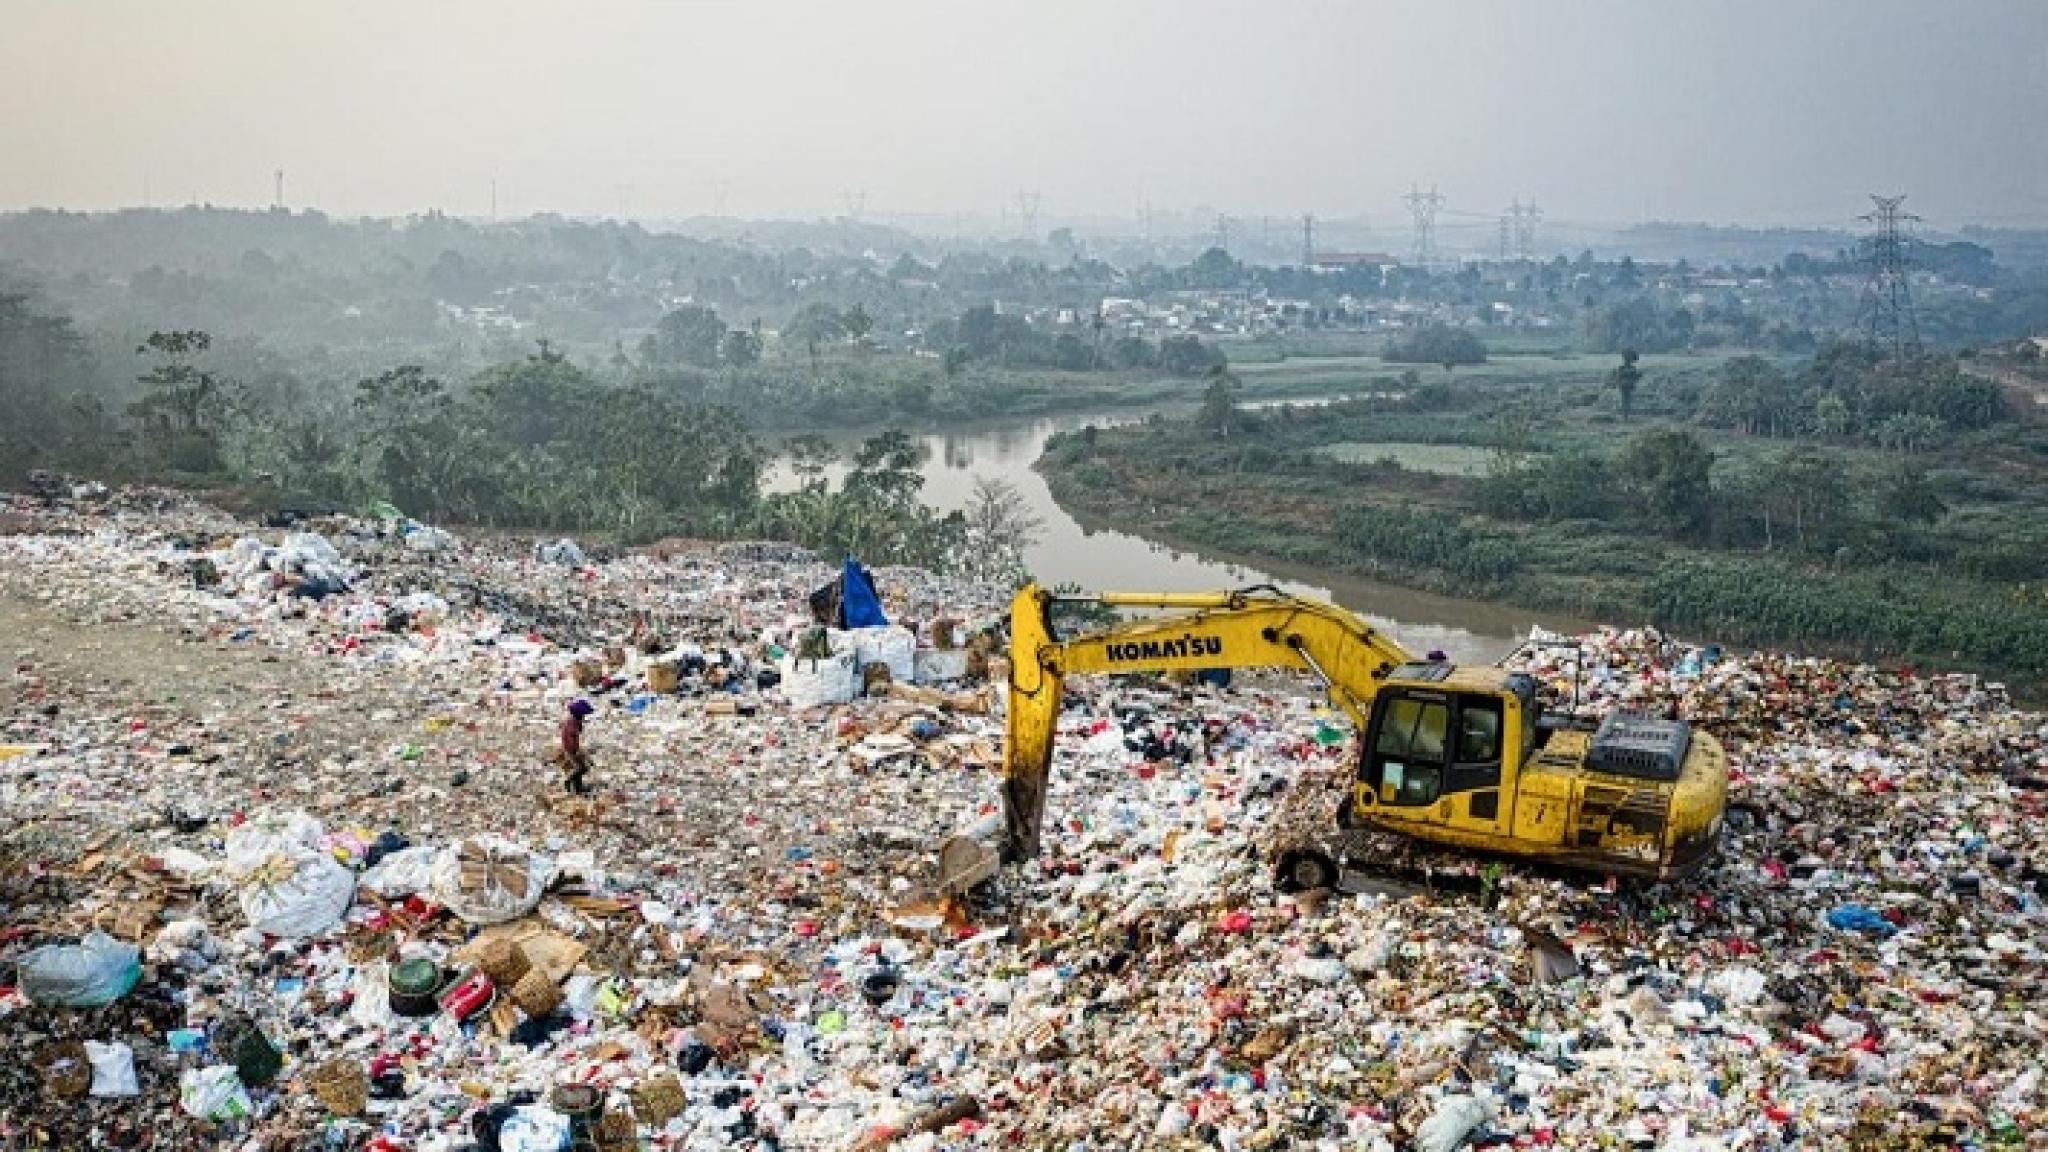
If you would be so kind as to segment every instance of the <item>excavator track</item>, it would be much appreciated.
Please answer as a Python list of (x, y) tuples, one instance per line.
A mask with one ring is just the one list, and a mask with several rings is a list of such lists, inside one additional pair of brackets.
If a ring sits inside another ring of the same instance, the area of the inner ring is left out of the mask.
[(1490, 854), (1431, 844), (1386, 831), (1334, 832), (1326, 838), (1276, 847), (1271, 855), (1273, 884), (1279, 891), (1291, 893), (1323, 888), (1354, 894), (1376, 894), (1399, 900), (1418, 895), (1484, 898), (1503, 876), (1534, 876), (1563, 881), (1582, 889), (1635, 889), (1651, 882), (1611, 872), (1604, 875), (1511, 856)]
[(1439, 848), (1391, 833), (1366, 830), (1334, 831), (1323, 837), (1276, 846), (1272, 854), (1274, 886), (1285, 893), (1327, 888), (1342, 892), (1377, 894), (1399, 899), (1417, 895), (1450, 893), (1480, 895), (1487, 889), (1487, 864), (1468, 851)]
[(1356, 893), (1372, 892), (1399, 898), (1451, 888), (1479, 892), (1483, 874), (1470, 854), (1435, 850), (1428, 845), (1382, 830), (1338, 827), (1335, 817), (1344, 800), (1350, 773), (1342, 764), (1308, 767), (1288, 788), (1268, 823), (1267, 858), (1273, 862), (1274, 886), (1287, 893), (1327, 888)]
[(1288, 790), (1271, 821), (1266, 846), (1275, 888), (1290, 893), (1321, 889), (1402, 899), (1420, 895), (1484, 898), (1503, 875), (1532, 876), (1564, 881), (1580, 888), (1638, 888), (1646, 883), (1642, 878), (1555, 865), (1526, 858), (1485, 853), (1433, 843), (1378, 828), (1338, 828), (1335, 815), (1343, 801), (1350, 774), (1347, 768), (1316, 767), (1305, 771)]

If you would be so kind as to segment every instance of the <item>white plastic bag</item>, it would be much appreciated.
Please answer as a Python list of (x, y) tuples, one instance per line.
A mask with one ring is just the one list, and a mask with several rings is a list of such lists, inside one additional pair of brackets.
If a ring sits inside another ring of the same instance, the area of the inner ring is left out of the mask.
[(286, 536), (279, 550), (280, 556), (286, 563), (316, 564), (336, 568), (341, 565), (342, 559), (339, 553), (327, 539), (317, 533), (295, 533)]
[(32, 1002), (41, 1005), (69, 1007), (94, 1007), (112, 1003), (130, 992), (140, 977), (139, 950), (96, 930), (74, 945), (52, 945), (35, 949), (22, 958), (18, 966), (20, 992)]
[(390, 1006), (390, 992), (387, 962), (377, 961), (358, 968), (350, 984), (352, 995), (349, 1018), (357, 1024), (366, 1028), (387, 1028), (395, 1022)]
[(571, 539), (563, 538), (552, 544), (537, 546), (535, 558), (544, 563), (580, 567), (586, 563), (586, 556), (577, 544)]
[(295, 811), (287, 813), (268, 813), (254, 816), (228, 833), (225, 843), (227, 861), (231, 873), (244, 874), (262, 866), (274, 854), (296, 848), (317, 849), (325, 835), (322, 823), (303, 812)]
[(859, 686), (858, 668), (853, 654), (838, 654), (821, 659), (785, 658), (780, 665), (781, 690), (791, 706), (799, 710), (851, 701), (857, 693)]
[(557, 1152), (568, 1147), (570, 1136), (569, 1118), (548, 1107), (537, 1105), (519, 1106), (498, 1131), (497, 1143), (502, 1152)]
[[(434, 860), (431, 890), (434, 899), (470, 925), (486, 925), (506, 922), (531, 913), (556, 875), (552, 859), (506, 838), (486, 834), (453, 843)], [(472, 875), (465, 881), (463, 863), (466, 856), (472, 863)]]
[(244, 874), (239, 901), (251, 927), (270, 936), (293, 940), (322, 935), (341, 921), (353, 900), (355, 891), (354, 875), (327, 854), (316, 850), (299, 849), (273, 855), (261, 866)]
[(1442, 1099), (1428, 1118), (1418, 1129), (1413, 1142), (1414, 1152), (1452, 1152), (1465, 1142), (1472, 1132), (1490, 1119), (1491, 1110), (1484, 1102), (1471, 1095), (1452, 1095)]
[(450, 611), (450, 605), (443, 597), (430, 592), (415, 592), (399, 598), (391, 604), (392, 612), (404, 612), (416, 623), (436, 623), (446, 620)]
[(324, 933), (338, 923), (354, 898), (354, 876), (321, 847), (326, 834), (320, 822), (302, 812), (259, 815), (231, 831), (226, 839), (227, 872), (240, 889), (240, 904), (253, 929), (284, 939), (299, 939)]
[(133, 1050), (120, 1042), (104, 1044), (89, 1040), (84, 1045), (92, 1072), (90, 1095), (96, 1097), (122, 1097), (139, 1095), (139, 1086), (134, 1066)]
[(1709, 987), (1730, 1004), (1738, 1006), (1747, 1006), (1756, 1002), (1764, 993), (1766, 982), (1764, 974), (1756, 969), (1745, 966), (1736, 966), (1719, 971), (1709, 980)]
[(456, 538), (443, 529), (427, 526), (422, 526), (407, 533), (405, 537), (406, 547), (412, 551), (424, 553), (436, 553), (453, 550), (456, 546)]
[(163, 849), (159, 854), (166, 872), (181, 879), (202, 881), (208, 877), (215, 867), (213, 862), (195, 852), (176, 846), (171, 846)]
[(180, 1076), (180, 1108), (190, 1116), (215, 1122), (247, 1117), (253, 1113), (253, 1105), (233, 1065), (217, 1065), (187, 1071)]
[(186, 919), (171, 922), (163, 927), (148, 947), (147, 955), (153, 963), (177, 967), (193, 972), (203, 971), (219, 958), (220, 948), (203, 921)]

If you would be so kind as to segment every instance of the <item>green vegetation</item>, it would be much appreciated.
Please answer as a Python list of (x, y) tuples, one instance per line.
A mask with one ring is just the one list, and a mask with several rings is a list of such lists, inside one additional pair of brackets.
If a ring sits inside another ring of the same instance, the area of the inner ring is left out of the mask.
[[(1406, 390), (1397, 387), (1325, 406), (1218, 412), (1055, 438), (1041, 464), (1061, 502), (1126, 530), (1138, 528), (1183, 544), (1352, 572), (1447, 592), (1620, 621), (1643, 621), (1726, 642), (1811, 646), (1861, 655), (1971, 665), (2048, 684), (2048, 429), (2019, 421), (1949, 358), (1883, 362), (1857, 348), (1829, 346), (1804, 365), (1744, 357), (1680, 367), (1657, 357), (1641, 358), (1636, 400), (1639, 428), (1622, 429), (1614, 409), (1619, 383), (1585, 366), (1525, 385), (1462, 380)], [(1759, 378), (1787, 397), (1775, 419), (1728, 428), (1726, 398), (1752, 394)], [(1910, 440), (1879, 433), (1904, 415), (1920, 425)]]
[(1788, 373), (1755, 356), (1732, 360), (1702, 399), (1698, 416), (1702, 423), (1772, 438), (1821, 437), (1837, 441), (1860, 439), (1906, 453), (1923, 451), (1956, 432), (1987, 428), (2002, 417), (2002, 400), (1996, 383), (1963, 373), (1953, 358), (1924, 357), (1903, 364), (1880, 359), (1875, 352), (1861, 345), (1834, 344), (1824, 348), (1797, 373)]
[[(225, 374), (212, 360), (214, 341), (203, 331), (153, 333), (137, 351), (146, 363), (124, 421), (96, 403), (63, 407), (42, 390), (22, 390), (23, 409), (59, 434), (42, 443), (11, 435), (5, 449), (21, 459), (62, 468), (92, 462), (108, 478), (140, 477), (232, 489), (258, 504), (345, 508), (387, 501), (426, 521), (607, 533), (629, 542), (676, 534), (717, 537), (772, 535), (834, 554), (855, 553), (873, 562), (916, 564), (984, 579), (1007, 579), (1022, 570), (1024, 547), (1038, 526), (1016, 512), (1016, 494), (990, 484), (970, 512), (941, 515), (921, 503), (917, 448), (902, 430), (886, 431), (863, 444), (837, 492), (822, 481), (832, 451), (814, 436), (787, 446), (805, 483), (799, 491), (762, 498), (759, 481), (769, 454), (732, 408), (682, 400), (657, 385), (601, 381), (543, 342), (535, 354), (493, 367), (456, 387), (417, 365), (402, 365), (356, 381), (336, 403), (305, 409)], [(15, 352), (39, 352), (43, 368), (86, 369), (65, 324), (35, 312), (18, 299), (0, 301)], [(734, 336), (699, 313), (664, 329), (656, 355), (690, 361), (729, 356)]]
[(1493, 450), (1474, 446), (1409, 443), (1346, 442), (1316, 447), (1314, 452), (1345, 463), (1371, 463), (1380, 467), (1458, 476), (1476, 476), (1485, 474), (1494, 462), (1496, 454)]
[(1487, 348), (1477, 335), (1467, 330), (1453, 328), (1443, 324), (1433, 324), (1389, 341), (1381, 357), (1389, 363), (1442, 365), (1448, 370), (1460, 365), (1482, 364), (1487, 360)]
[[(958, 518), (925, 510), (900, 439), (871, 438), (835, 491), (817, 470), (796, 494), (761, 497), (769, 439), (812, 429), (877, 429), (1102, 408), (1172, 409), (1190, 418), (1061, 443), (1050, 464), (1067, 499), (1132, 524), (1165, 510), (1170, 535), (1230, 552), (1372, 571), (1445, 589), (1767, 639), (1823, 642), (2036, 667), (2034, 649), (1980, 636), (1989, 618), (2031, 619), (2048, 566), (2044, 437), (2005, 411), (2043, 391), (2039, 348), (2021, 339), (2048, 328), (2048, 251), (2028, 232), (1981, 233), (2015, 261), (1972, 241), (1921, 245), (1915, 300), (1933, 355), (1889, 363), (1832, 338), (1853, 325), (1861, 278), (1828, 235), (1800, 234), (1756, 264), (1754, 235), (1712, 267), (1578, 257), (1424, 270), (1369, 260), (1318, 269), (1250, 265), (1219, 249), (1173, 255), (1060, 238), (943, 244), (862, 223), (770, 225), (741, 243), (544, 216), (489, 226), (434, 214), (397, 221), (193, 208), (171, 212), (0, 213), (0, 479), (34, 468), (245, 490), (265, 500), (350, 505), (385, 498), (426, 519), (619, 533), (778, 534), (833, 551), (964, 567), (1006, 532), (999, 492)], [(1828, 615), (1806, 599), (1838, 584), (1858, 599)], [(1744, 590), (1787, 575), (1800, 588), (1772, 598)], [(1307, 410), (1285, 400), (1351, 396)]]
[(835, 492), (823, 477), (833, 451), (822, 439), (812, 436), (792, 441), (788, 449), (802, 483), (797, 491), (772, 495), (762, 505), (757, 523), (768, 536), (794, 541), (829, 555), (857, 555), (882, 563), (912, 564), (944, 570), (965, 553), (968, 525), (960, 513), (941, 516), (918, 500), (922, 483), (915, 443), (901, 430), (889, 430), (867, 441), (856, 451), (851, 468)]

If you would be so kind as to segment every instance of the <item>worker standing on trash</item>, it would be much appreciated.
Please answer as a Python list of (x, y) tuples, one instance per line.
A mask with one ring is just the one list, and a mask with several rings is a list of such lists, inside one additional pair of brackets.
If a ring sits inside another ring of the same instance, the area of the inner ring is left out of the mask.
[(589, 758), (582, 745), (582, 737), (585, 720), (595, 709), (587, 700), (578, 698), (569, 704), (566, 717), (560, 731), (560, 744), (555, 754), (556, 763), (562, 772), (564, 788), (572, 794), (586, 794), (592, 790), (586, 778), (590, 768)]

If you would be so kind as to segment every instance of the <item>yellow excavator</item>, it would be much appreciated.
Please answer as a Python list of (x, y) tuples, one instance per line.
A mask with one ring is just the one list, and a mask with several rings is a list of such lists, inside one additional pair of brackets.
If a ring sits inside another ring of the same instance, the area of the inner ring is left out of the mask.
[[(1016, 594), (1010, 610), (1010, 661), (1000, 854), (1011, 862), (1037, 856), (1064, 677), (1081, 673), (1163, 673), (1263, 667), (1299, 670), (1315, 676), (1358, 733), (1359, 757), (1325, 850), (1297, 846), (1282, 854), (1275, 879), (1285, 888), (1344, 886), (1345, 843), (1359, 843), (1358, 833), (1387, 832), (1462, 849), (1520, 856), (1577, 869), (1652, 879), (1671, 879), (1698, 869), (1719, 847), (1727, 784), (1727, 761), (1718, 741), (1680, 721), (1616, 712), (1599, 721), (1542, 711), (1532, 676), (1497, 668), (1416, 660), (1389, 636), (1350, 611), (1267, 587), (1216, 593), (1106, 593), (1065, 597), (1028, 585)], [(1064, 639), (1055, 634), (1050, 611), (1061, 601), (1165, 612)]]

